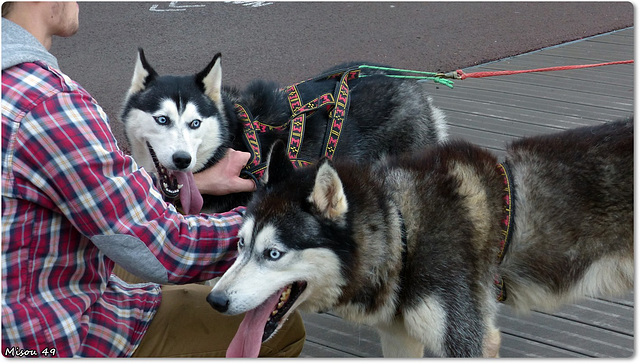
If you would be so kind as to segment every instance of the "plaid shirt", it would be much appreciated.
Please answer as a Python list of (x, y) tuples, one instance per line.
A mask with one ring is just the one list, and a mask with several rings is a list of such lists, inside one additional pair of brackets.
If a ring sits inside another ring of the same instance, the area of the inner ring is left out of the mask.
[(149, 175), (118, 149), (104, 112), (87, 92), (55, 68), (40, 62), (20, 64), (2, 71), (2, 354), (6, 356), (130, 356), (140, 342), (160, 303), (160, 286), (156, 284), (128, 284), (111, 274), (114, 263), (90, 241), (91, 236), (123, 234), (140, 239), (168, 272), (167, 281), (177, 283), (210, 279), (226, 271), (236, 256), (236, 237), (244, 208), (212, 216), (183, 216), (162, 200)]

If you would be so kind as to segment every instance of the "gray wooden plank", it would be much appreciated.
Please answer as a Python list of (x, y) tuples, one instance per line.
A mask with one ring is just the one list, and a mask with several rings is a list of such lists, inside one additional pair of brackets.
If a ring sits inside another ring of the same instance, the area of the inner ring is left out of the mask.
[(437, 98), (440, 106), (450, 109), (463, 109), (466, 103), (469, 107), (474, 102), (483, 102), (488, 106), (483, 109), (512, 107), (522, 110), (540, 110), (544, 108), (543, 113), (570, 115), (584, 119), (603, 120), (612, 120), (629, 115), (634, 106), (634, 100), (610, 96), (596, 95), (564, 89), (547, 88), (529, 85), (527, 94), (515, 91), (522, 86), (505, 83), (505, 87), (496, 89), (470, 87), (458, 91), (439, 94)]
[(554, 347), (561, 348), (592, 357), (627, 358), (634, 354), (634, 338), (631, 336), (605, 330), (580, 322), (572, 321), (533, 311), (530, 316), (519, 316), (512, 313), (505, 307), (506, 312), (497, 319), (503, 333), (512, 335)]
[(358, 357), (344, 350), (336, 350), (335, 348), (331, 347), (318, 343), (308, 340), (305, 341), (304, 347), (299, 357), (304, 358), (356, 358)]
[[(609, 52), (614, 52), (629, 53), (629, 46), (633, 46), (633, 38), (621, 38), (616, 42), (610, 42), (612, 41), (604, 42), (595, 40), (587, 40), (564, 46), (556, 47), (552, 47), (538, 53), (550, 56), (557, 55), (563, 56), (565, 55), (569, 55), (581, 58), (592, 54), (605, 54)], [(583, 50), (583, 55), (578, 51)]]
[(461, 127), (453, 124), (450, 128), (451, 140), (459, 139), (463, 139), (488, 149), (499, 155), (504, 155), (505, 149), (505, 144), (503, 140), (496, 138), (494, 134), (489, 132), (479, 131), (468, 128)]
[[(513, 106), (504, 104), (500, 105), (487, 102), (478, 97), (477, 100), (467, 100), (463, 103), (461, 102), (454, 106), (450, 106), (447, 101), (434, 96), (435, 104), (439, 106), (441, 102), (444, 109), (449, 110), (467, 111), (474, 115), (481, 115), (498, 118), (506, 120), (519, 121), (544, 126), (551, 128), (550, 132), (558, 128), (563, 129), (594, 124), (594, 121), (583, 117), (579, 115), (564, 114), (550, 108), (545, 108), (544, 104), (537, 109), (530, 108), (528, 109), (520, 107), (516, 105)], [(456, 121), (450, 120), (453, 128)], [(508, 98), (508, 94), (503, 97)], [(619, 113), (625, 115), (628, 113)]]
[[(589, 325), (606, 330), (632, 336), (634, 335), (634, 325), (633, 308), (607, 301), (595, 299), (588, 299), (576, 304), (566, 306), (558, 311), (553, 313), (552, 316), (558, 317), (578, 322), (582, 322)], [(583, 318), (589, 317), (588, 322)]]
[(635, 296), (633, 292), (632, 292), (626, 296), (620, 297), (611, 297), (603, 298), (601, 297), (597, 299), (602, 300), (609, 302), (611, 302), (626, 306), (632, 308), (634, 308), (634, 300)]
[[(556, 58), (560, 61), (568, 60), (568, 63), (573, 64), (583, 64), (600, 63), (620, 61), (624, 61), (633, 58), (632, 54), (630, 57), (627, 47), (620, 45), (614, 45), (608, 44), (604, 45), (595, 43), (593, 44), (585, 44), (584, 46), (566, 50), (558, 49), (543, 53), (537, 55), (542, 62), (552, 57)], [(605, 66), (613, 69), (617, 65)]]
[(589, 356), (583, 354), (570, 351), (565, 349), (544, 344), (503, 332), (502, 335), (502, 344), (500, 352), (500, 357), (505, 358), (585, 358)]
[(455, 121), (456, 124), (454, 128), (462, 127), (478, 131), (483, 131), (490, 134), (493, 134), (492, 139), (503, 144), (509, 140), (522, 136), (548, 133), (561, 130), (560, 128), (556, 128), (552, 129), (546, 126), (502, 118), (490, 115), (485, 115), (478, 113), (471, 113), (459, 109), (453, 110), (448, 108), (448, 103), (443, 103), (441, 107), (445, 110), (449, 119)]
[(629, 33), (624, 33), (622, 32), (613, 34), (609, 36), (598, 38), (588, 39), (589, 42), (596, 43), (611, 44), (628, 45), (632, 42), (634, 38), (633, 31)]
[(332, 314), (313, 314), (303, 313), (302, 315), (307, 333), (307, 342), (311, 341), (317, 344), (325, 346), (335, 351), (346, 351), (351, 355), (357, 357), (381, 357), (382, 353), (377, 332), (372, 328), (362, 325), (358, 325), (344, 320)]

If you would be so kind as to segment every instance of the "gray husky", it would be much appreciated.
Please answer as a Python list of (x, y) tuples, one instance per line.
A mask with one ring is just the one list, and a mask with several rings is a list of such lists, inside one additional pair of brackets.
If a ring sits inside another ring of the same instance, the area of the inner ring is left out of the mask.
[(378, 328), (385, 357), (422, 356), (425, 346), (437, 355), (456, 357), (498, 357), (501, 338), (495, 321), (500, 300), (520, 311), (535, 309), (548, 311), (584, 296), (623, 294), (633, 287), (634, 267), (633, 236), (633, 119), (513, 141), (503, 164), (486, 150), (461, 141), (445, 143), (414, 154), (392, 156), (368, 165), (323, 159), (317, 166), (294, 170), (287, 159), (282, 144), (274, 145), (264, 183), (250, 203), (240, 235), (238, 259), (213, 288), (207, 299), (216, 310), (231, 315), (247, 313), (226, 355), (231, 356), (256, 356), (261, 342), (269, 339), (294, 309), (316, 312), (332, 310), (348, 320)]
[(250, 152), (252, 156), (242, 175), (258, 181), (266, 167), (266, 154), (275, 140), (287, 141), (287, 151), (293, 164), (306, 165), (318, 160), (320, 156), (355, 159), (361, 162), (386, 155), (415, 150), (446, 140), (447, 126), (442, 111), (434, 107), (424, 85), (412, 80), (388, 77), (387, 73), (355, 64), (339, 66), (314, 78), (285, 87), (279, 87), (270, 81), (254, 80), (242, 91), (222, 85), (221, 55), (217, 54), (201, 72), (186, 76), (160, 75), (151, 67), (140, 48), (130, 87), (125, 100), (121, 117), (133, 157), (139, 165), (157, 177), (158, 186), (168, 201), (179, 200), (185, 213), (198, 213), (203, 206), (209, 211), (225, 211), (249, 201), (250, 193), (202, 197), (196, 189), (192, 175), (218, 162), (230, 148)]

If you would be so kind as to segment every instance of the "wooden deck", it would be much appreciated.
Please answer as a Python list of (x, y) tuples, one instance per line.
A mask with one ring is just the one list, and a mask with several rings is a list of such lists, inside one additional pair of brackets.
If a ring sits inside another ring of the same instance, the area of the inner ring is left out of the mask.
[[(600, 123), (631, 115), (634, 109), (634, 65), (629, 64), (577, 70), (528, 74), (456, 81), (453, 89), (433, 84), (432, 89), (435, 104), (446, 112), (451, 128), (451, 137), (467, 139), (491, 150), (500, 156), (504, 154), (505, 142), (518, 137), (552, 132), (573, 127)], [(576, 357), (627, 358), (634, 355), (634, 293), (630, 292), (625, 297), (614, 299), (587, 299), (553, 314), (535, 312), (525, 317), (514, 315), (508, 307), (504, 306), (497, 322), (503, 331), (501, 357), (538, 357), (553, 358)], [(465, 72), (529, 69), (564, 65), (587, 64), (634, 59), (634, 29), (630, 28), (466, 69)], [(381, 357), (381, 350), (376, 331), (368, 327), (353, 325), (332, 314), (306, 314), (307, 341), (301, 357)]]

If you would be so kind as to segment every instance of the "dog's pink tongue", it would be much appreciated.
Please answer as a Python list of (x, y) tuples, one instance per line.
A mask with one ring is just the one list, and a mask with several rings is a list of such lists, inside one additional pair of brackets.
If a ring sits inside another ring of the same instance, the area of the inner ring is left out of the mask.
[(247, 312), (227, 350), (226, 357), (231, 358), (238, 358), (242, 357), (249, 358), (257, 358), (261, 347), (262, 338), (267, 320), (279, 301), (282, 290), (272, 296), (259, 306), (252, 310)]
[(176, 178), (179, 184), (183, 185), (180, 191), (180, 200), (184, 213), (188, 215), (197, 214), (201, 211), (203, 204), (203, 198), (196, 186), (192, 172), (176, 172), (172, 173)]

